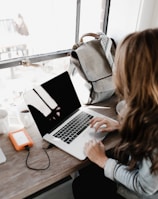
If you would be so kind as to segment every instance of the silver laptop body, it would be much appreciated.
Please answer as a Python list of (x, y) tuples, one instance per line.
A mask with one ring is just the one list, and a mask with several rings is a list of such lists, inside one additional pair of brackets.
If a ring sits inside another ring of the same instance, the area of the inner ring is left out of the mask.
[[(104, 115), (98, 113), (90, 109), (86, 106), (82, 107), (73, 85), (67, 70), (59, 75), (44, 83), (37, 87), (32, 89), (25, 92), (23, 96), (26, 104), (31, 113), (35, 123), (43, 139), (53, 144), (62, 150), (70, 154), (80, 160), (83, 160), (87, 157), (84, 153), (84, 147), (85, 143), (92, 139), (101, 140), (108, 134), (106, 133), (95, 132), (94, 128), (90, 128), (88, 120), (94, 117), (104, 117)], [(78, 132), (74, 137), (74, 135), (80, 127), (82, 129)], [(81, 122), (86, 123), (87, 120), (88, 124), (78, 124)], [(63, 129), (66, 124), (68, 129), (65, 130)], [(78, 126), (75, 130), (75, 122)], [(70, 128), (70, 122), (72, 123), (72, 127)], [(82, 128), (86, 125), (85, 129)], [(70, 132), (73, 135), (69, 135)]]

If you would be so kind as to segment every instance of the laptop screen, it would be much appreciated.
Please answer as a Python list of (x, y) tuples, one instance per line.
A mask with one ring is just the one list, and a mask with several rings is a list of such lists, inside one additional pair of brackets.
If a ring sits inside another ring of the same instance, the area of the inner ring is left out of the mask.
[(43, 136), (47, 133), (49, 133), (58, 126), (81, 106), (81, 105), (71, 80), (67, 71), (63, 73), (42, 84), (31, 90), (25, 92), (23, 96), (25, 102), (29, 109), (38, 128), (41, 135), (42, 136)]

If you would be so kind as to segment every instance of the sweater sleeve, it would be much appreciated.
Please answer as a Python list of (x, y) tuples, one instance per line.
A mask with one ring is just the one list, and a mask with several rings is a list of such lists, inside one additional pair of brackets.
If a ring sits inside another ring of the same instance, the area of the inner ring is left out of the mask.
[(150, 171), (151, 162), (148, 160), (143, 160), (142, 164), (140, 164), (136, 170), (130, 171), (127, 168), (127, 166), (120, 164), (116, 160), (109, 158), (106, 163), (104, 169), (104, 175), (110, 179), (117, 182), (122, 184), (123, 185), (127, 188), (135, 192), (136, 193), (146, 195), (151, 195), (157, 192), (158, 190), (158, 175), (151, 174)]

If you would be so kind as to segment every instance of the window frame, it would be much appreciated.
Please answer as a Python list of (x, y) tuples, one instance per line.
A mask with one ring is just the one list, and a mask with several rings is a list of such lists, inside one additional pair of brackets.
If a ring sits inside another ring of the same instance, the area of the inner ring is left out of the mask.
[[(43, 61), (51, 60), (53, 59), (65, 57), (70, 55), (71, 49), (66, 49), (68, 50), (62, 50), (49, 53), (42, 54), (38, 55), (26, 56), (10, 59), (2, 61), (0, 61), (0, 69), (7, 68), (9, 68), (17, 66), (24, 65), (28, 63), (35, 63)], [(75, 42), (77, 43), (79, 39), (80, 22), (80, 18), (81, 2), (83, 0), (77, 0), (76, 11), (76, 25), (75, 38)], [(104, 11), (103, 29), (103, 31), (106, 35), (107, 32), (108, 22), (109, 15), (110, 5), (111, 0), (106, 0)]]

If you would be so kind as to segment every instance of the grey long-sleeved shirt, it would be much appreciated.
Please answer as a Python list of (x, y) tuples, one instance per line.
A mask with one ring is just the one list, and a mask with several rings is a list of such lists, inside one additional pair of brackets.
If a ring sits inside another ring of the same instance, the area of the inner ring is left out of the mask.
[(129, 171), (125, 165), (119, 164), (116, 160), (109, 158), (106, 163), (104, 169), (104, 175), (110, 179), (117, 182), (119, 186), (117, 187), (120, 187), (118, 192), (123, 196), (128, 199), (158, 199), (158, 175), (151, 174), (150, 171), (151, 162), (148, 160), (144, 159), (141, 164), (138, 165), (138, 169), (131, 171)]

